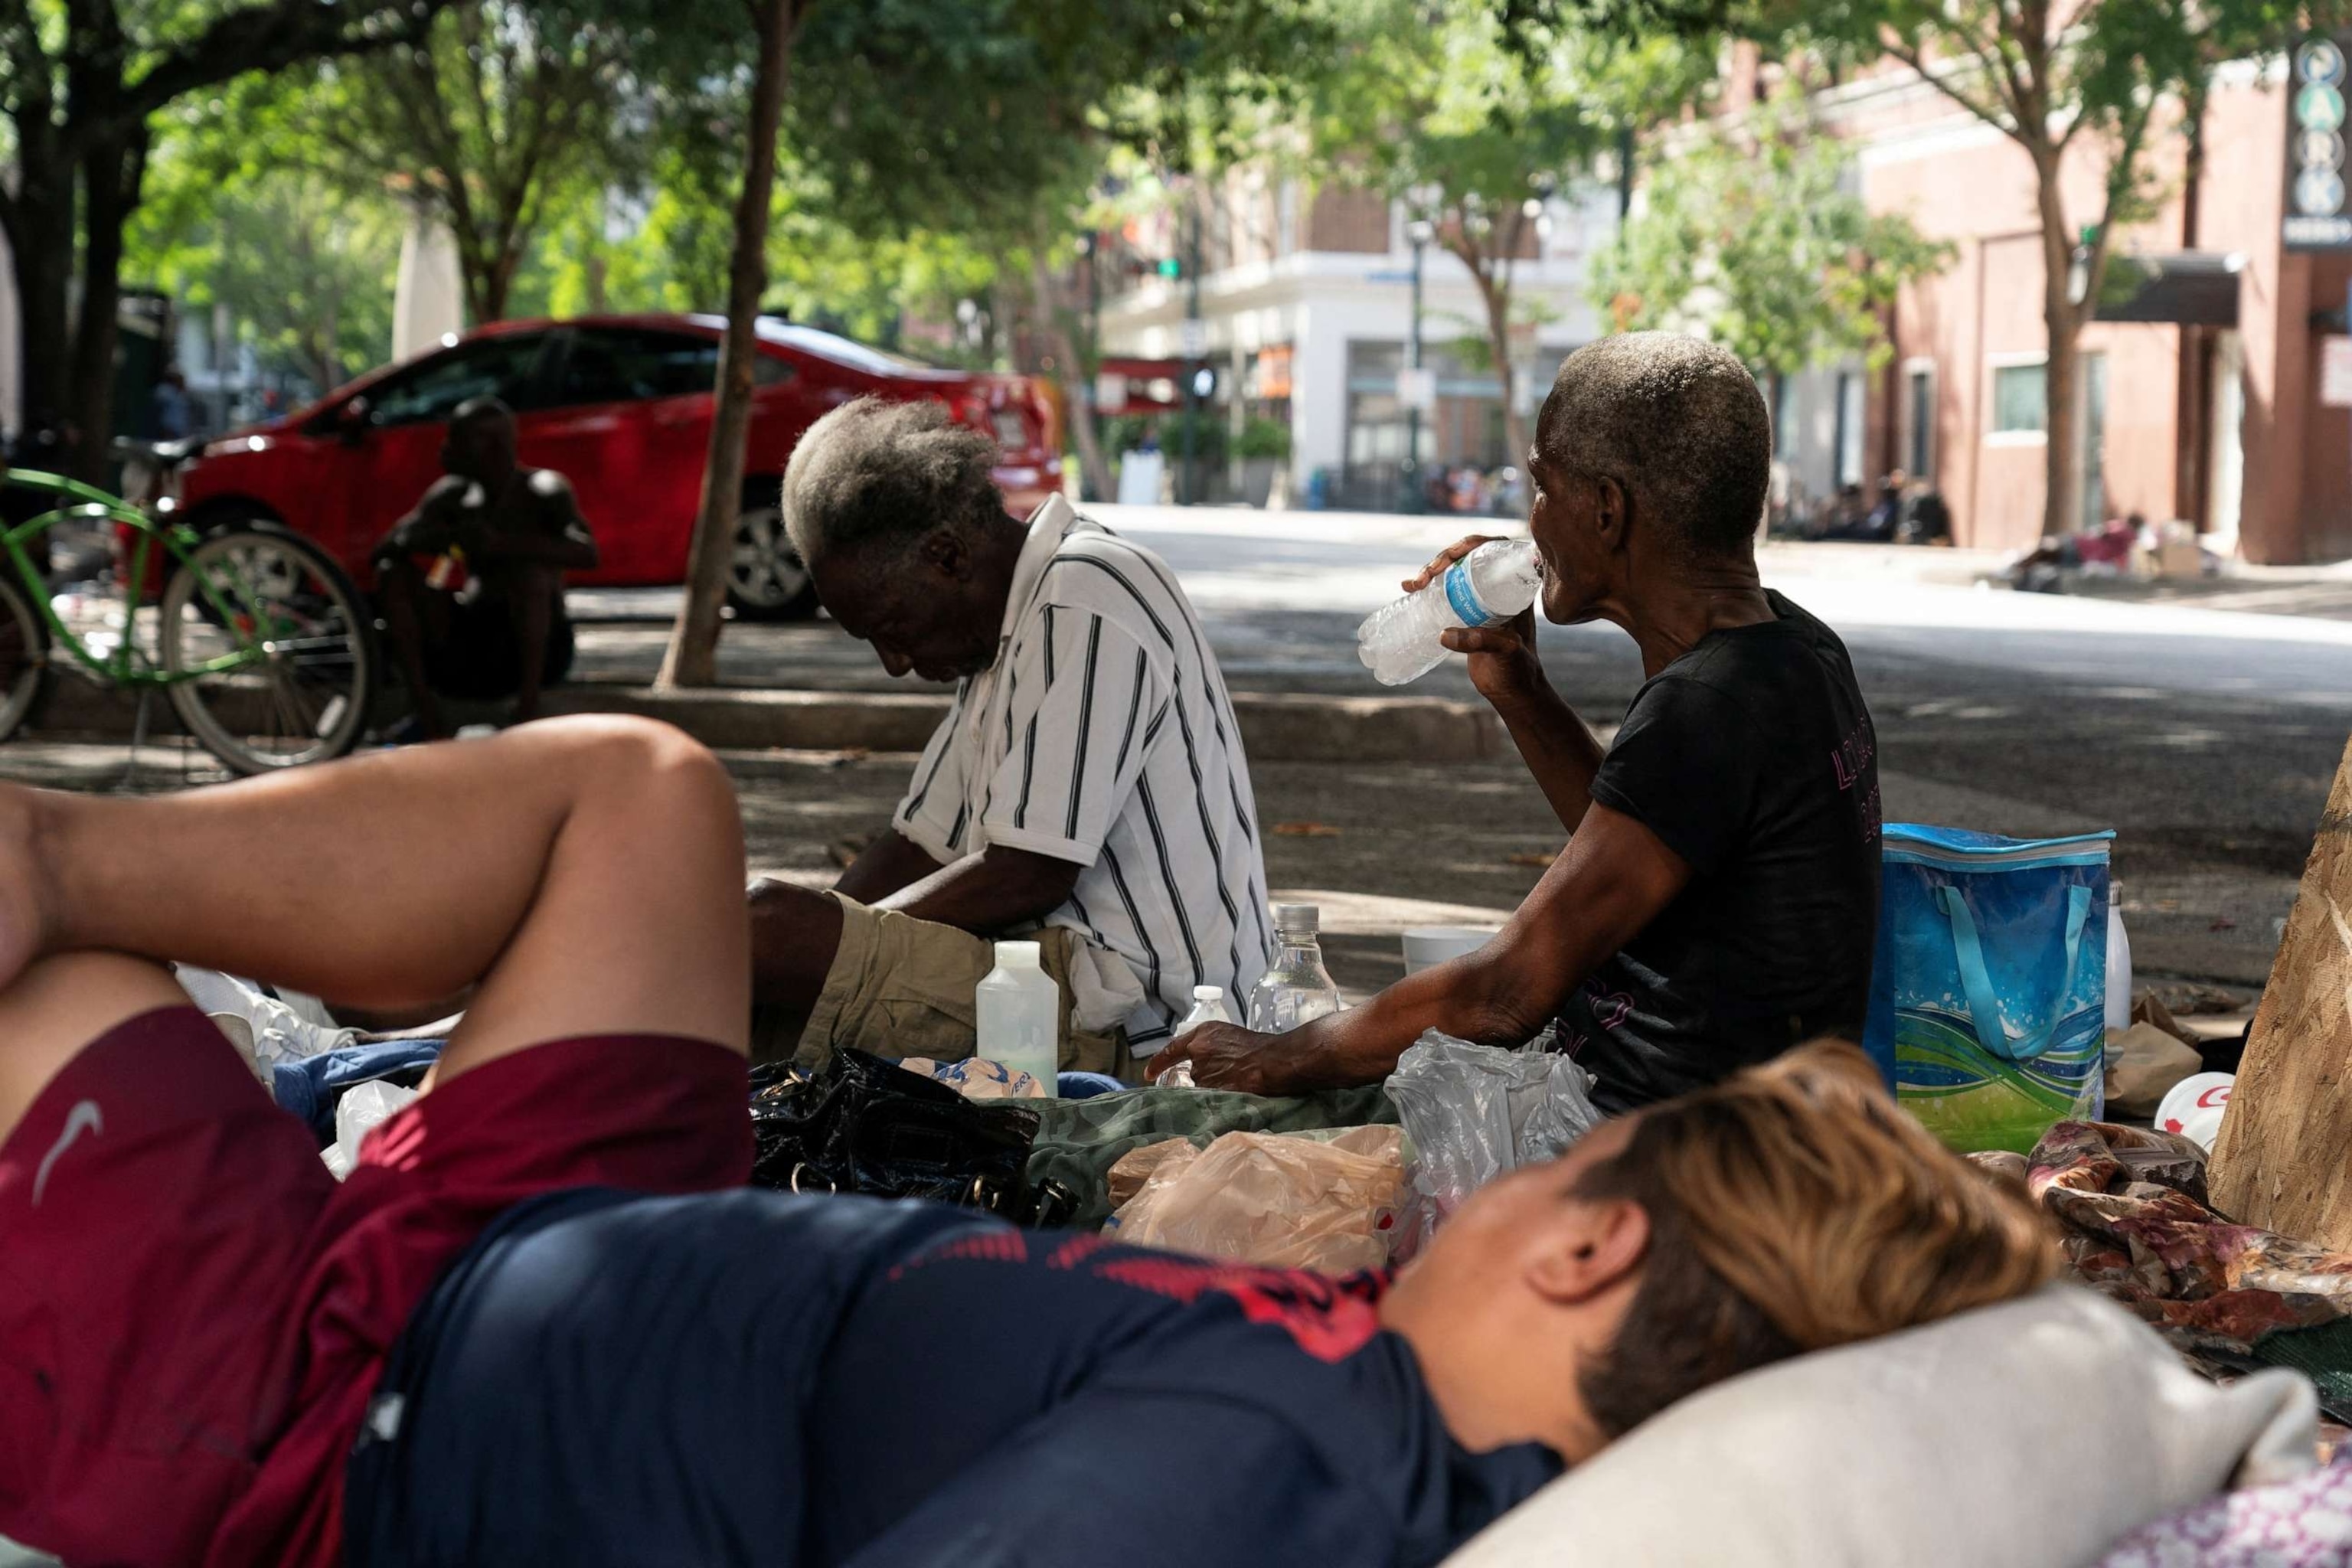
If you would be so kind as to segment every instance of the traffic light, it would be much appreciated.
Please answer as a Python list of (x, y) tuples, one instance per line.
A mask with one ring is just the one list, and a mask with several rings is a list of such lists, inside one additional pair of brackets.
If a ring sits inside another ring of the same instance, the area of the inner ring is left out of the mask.
[(1160, 277), (1170, 279), (1181, 279), (1182, 269), (1181, 259), (1172, 257), (1160, 259), (1158, 264), (1158, 272)]

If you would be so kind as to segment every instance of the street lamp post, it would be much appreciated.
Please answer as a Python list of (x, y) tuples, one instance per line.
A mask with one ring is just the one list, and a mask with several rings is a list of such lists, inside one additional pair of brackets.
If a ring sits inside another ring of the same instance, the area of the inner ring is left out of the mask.
[[(1412, 248), (1411, 295), (1408, 354), (1408, 368), (1416, 371), (1423, 369), (1423, 286), (1424, 248), (1433, 237), (1433, 226), (1426, 218), (1415, 218), (1407, 225), (1407, 234)], [(1420, 493), (1418, 476), (1420, 425), (1420, 407), (1417, 399), (1408, 406), (1408, 449), (1403, 469), (1410, 489), (1408, 509), (1417, 510)]]
[[(1098, 325), (1098, 247), (1096, 236), (1092, 232), (1080, 234), (1075, 242), (1077, 254), (1083, 258), (1087, 276), (1087, 304), (1083, 332), (1082, 362), (1073, 368), (1077, 384), (1077, 400), (1091, 428), (1097, 413), (1096, 384), (1099, 361)], [(1086, 495), (1087, 475), (1081, 465), (1081, 498), (1098, 501), (1112, 498)]]
[(1186, 267), (1188, 286), (1185, 351), (1186, 380), (1184, 390), (1186, 411), (1183, 443), (1184, 504), (1197, 504), (1201, 498), (1198, 467), (1198, 432), (1206, 396), (1202, 385), (1204, 353), (1201, 293), (1202, 217), (1197, 195), (1189, 207), (1190, 224)]

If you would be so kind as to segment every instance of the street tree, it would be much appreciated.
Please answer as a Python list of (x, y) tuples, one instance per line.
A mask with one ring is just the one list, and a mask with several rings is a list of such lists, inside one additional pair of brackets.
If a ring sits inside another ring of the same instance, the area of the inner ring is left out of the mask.
[[(29, 417), (69, 420), (83, 435), (74, 461), (83, 475), (98, 475), (111, 419), (112, 373), (125, 225), (141, 202), (151, 146), (152, 117), (181, 99), (309, 60), (394, 47), (417, 36), (445, 0), (185, 0), (166, 6), (111, 0), (0, 0), (0, 165), (13, 169), (13, 181), (0, 183), (0, 236), (7, 240), (22, 315), (22, 397)], [(80, 287), (77, 310), (72, 285), (78, 258)]]
[(401, 237), (401, 216), (388, 200), (354, 201), (314, 173), (214, 156), (234, 143), (212, 143), (203, 129), (172, 125), (167, 114), (151, 165), (147, 199), (127, 229), (124, 275), (161, 289), (189, 310), (224, 314), (238, 340), (251, 344), (264, 371), (290, 374), (320, 390), (331, 389), (378, 361), (391, 334), (393, 283)]
[(1326, 36), (1319, 7), (1252, 0), (845, 0), (810, 28), (808, 86), (793, 104), (792, 139), (831, 186), (833, 211), (859, 234), (953, 233), (992, 260), (999, 291), (1023, 300), (1063, 393), (1087, 489), (1108, 494), (1110, 474), (1090, 409), (1093, 363), (1076, 326), (1082, 313), (1066, 283), (1076, 238), (1100, 212), (1107, 171), (1122, 156), (1168, 174), (1206, 168), (1263, 126), (1257, 107), (1281, 95)]
[[(1733, 0), (1728, 16), (1735, 26), (1798, 51), (1814, 49), (1857, 63), (1891, 56), (1954, 103), (2011, 141), (2029, 163), (2045, 278), (2042, 312), (2046, 332), (2045, 533), (2071, 533), (2082, 524), (2080, 333), (2095, 313), (2117, 232), (2149, 214), (2161, 183), (2155, 154), (2162, 136), (2178, 128), (2192, 134), (2215, 72), (2228, 61), (2272, 51), (2303, 22), (2340, 23), (2351, 8), (2336, 0), (2311, 5), (2273, 0)], [(2069, 202), (2068, 168), (2087, 167), (2097, 174), (2088, 204)]]
[(1312, 161), (1324, 176), (1374, 190), (1403, 204), (1409, 221), (1428, 224), (1432, 240), (1467, 271), (1480, 300), (1488, 363), (1500, 383), (1507, 448), (1516, 455), (1527, 450), (1527, 425), (1517, 385), (1519, 341), (1533, 317), (1516, 303), (1519, 264), (1540, 255), (1539, 233), (1555, 193), (1570, 194), (1605, 161), (1620, 157), (1633, 132), (1675, 114), (1712, 82), (1712, 55), (1671, 36), (1635, 39), (1532, 22), (1514, 32), (1487, 0), (1357, 0), (1330, 63), (1312, 72)]
[(1885, 317), (1904, 286), (1948, 268), (1954, 253), (1949, 244), (1924, 237), (1906, 215), (1874, 214), (1853, 187), (1851, 151), (1808, 125), (1801, 101), (1781, 100), (1744, 122), (1714, 127), (1654, 161), (1639, 198), (1614, 243), (1596, 256), (1589, 284), (1591, 297), (1615, 331), (1662, 329), (1695, 333), (1729, 348), (1759, 376), (1774, 380), (1857, 353), (1875, 368), (1889, 353)]
[(630, 70), (652, 19), (634, 5), (569, 5), (560, 0), (467, 0), (443, 12), (421, 39), (356, 61), (324, 61), (285, 125), (284, 155), (327, 171), (346, 190), (362, 198), (390, 188), (452, 236), (469, 319), (478, 325), (507, 316), (515, 280), (556, 203), (591, 200), (606, 185), (631, 183), (633, 153), (643, 144), (649, 105)]
[[(740, 180), (735, 208), (728, 278), (725, 333), (718, 374), (713, 425), (695, 529), (690, 542), (686, 595), (656, 679), (664, 688), (707, 687), (716, 682), (716, 654), (741, 505), (757, 356), (757, 321), (768, 278), (766, 257), (778, 162), (778, 142), (796, 37), (819, 0), (740, 0), (750, 8), (753, 50)], [(710, 0), (723, 8), (730, 0)]]

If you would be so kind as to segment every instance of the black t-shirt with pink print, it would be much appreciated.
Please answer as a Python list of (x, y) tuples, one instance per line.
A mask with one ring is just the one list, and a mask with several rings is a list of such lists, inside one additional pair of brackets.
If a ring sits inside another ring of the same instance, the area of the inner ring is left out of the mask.
[(1879, 897), (1881, 805), (1874, 730), (1844, 645), (1825, 625), (1769, 590), (1775, 620), (1711, 633), (1641, 688), (1593, 782), (1591, 799), (1642, 822), (1692, 868), (1691, 881), (1651, 924), (1593, 973), (1561, 1011), (1556, 1042), (1598, 1076), (1597, 1099), (1605, 1110), (1623, 1110), (1704, 1086), (1824, 1033), (1859, 1038), (1867, 1002)]

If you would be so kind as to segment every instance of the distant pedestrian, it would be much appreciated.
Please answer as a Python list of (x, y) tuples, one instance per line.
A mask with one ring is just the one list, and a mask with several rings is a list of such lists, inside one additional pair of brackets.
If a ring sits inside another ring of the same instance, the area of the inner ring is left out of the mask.
[(415, 718), (427, 739), (447, 736), (439, 700), (492, 700), (512, 697), (514, 723), (536, 718), (542, 687), (568, 674), (574, 645), (562, 598), (562, 574), (594, 568), (600, 555), (568, 481), (553, 470), (524, 468), (517, 460), (517, 431), (512, 412), (493, 398), (465, 403), (453, 416), (440, 458), (446, 472), (378, 546), (374, 559), (387, 629), (415, 702)]
[(175, 367), (165, 371), (152, 392), (150, 422), (152, 437), (156, 441), (168, 442), (184, 439), (192, 433), (194, 426), (194, 410), (184, 374)]

